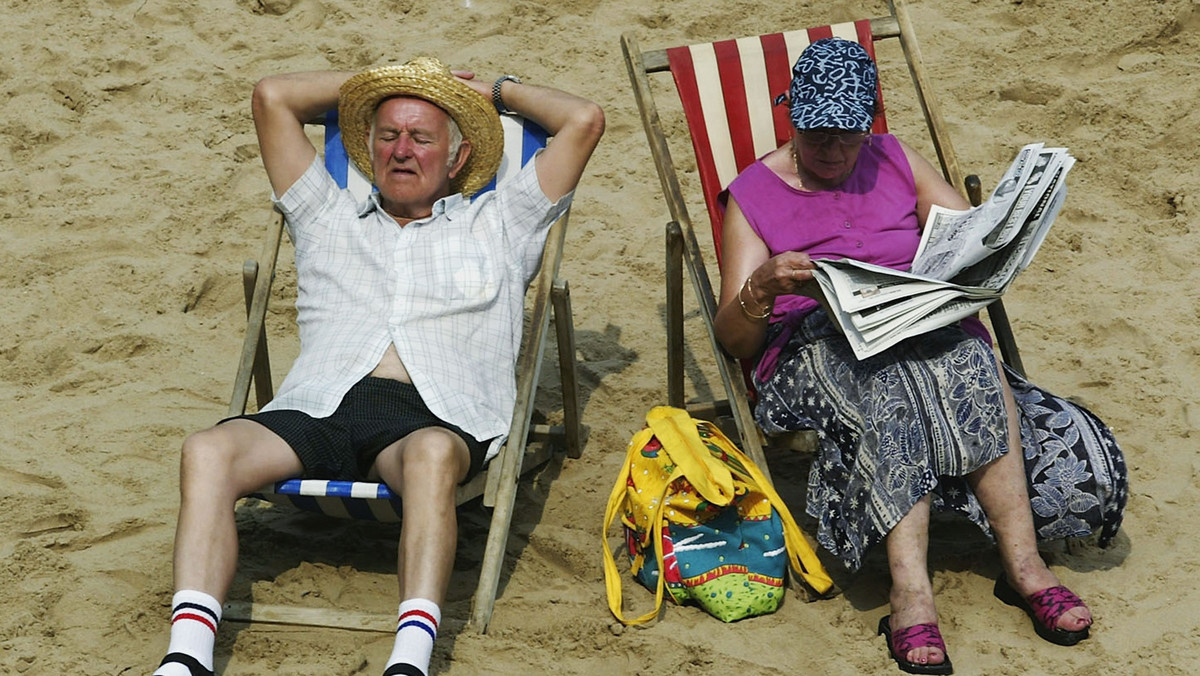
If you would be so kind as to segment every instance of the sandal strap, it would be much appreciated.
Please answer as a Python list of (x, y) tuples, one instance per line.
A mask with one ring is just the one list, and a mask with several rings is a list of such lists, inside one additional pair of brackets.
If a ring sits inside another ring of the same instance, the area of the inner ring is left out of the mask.
[(911, 650), (922, 647), (934, 647), (946, 653), (946, 646), (937, 625), (931, 623), (915, 625), (901, 629), (892, 631), (892, 646), (894, 654), (904, 657)]
[(194, 657), (185, 653), (179, 652), (173, 652), (166, 655), (160, 663), (160, 666), (170, 663), (175, 663), (180, 664), (187, 668), (191, 676), (214, 676), (214, 672), (205, 667)]
[(1086, 605), (1080, 598), (1064, 586), (1055, 586), (1034, 593), (1027, 597), (1027, 601), (1033, 610), (1038, 622), (1049, 628), (1055, 628), (1059, 619), (1069, 610)]

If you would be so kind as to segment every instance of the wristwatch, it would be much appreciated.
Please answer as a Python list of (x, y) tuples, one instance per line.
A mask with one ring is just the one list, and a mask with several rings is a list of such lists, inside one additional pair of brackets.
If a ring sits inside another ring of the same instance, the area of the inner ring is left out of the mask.
[(511, 81), (518, 84), (522, 82), (516, 75), (507, 74), (499, 77), (494, 83), (492, 89), (492, 101), (499, 114), (508, 114), (512, 112), (504, 104), (501, 97), (501, 90), (502, 84), (506, 81)]

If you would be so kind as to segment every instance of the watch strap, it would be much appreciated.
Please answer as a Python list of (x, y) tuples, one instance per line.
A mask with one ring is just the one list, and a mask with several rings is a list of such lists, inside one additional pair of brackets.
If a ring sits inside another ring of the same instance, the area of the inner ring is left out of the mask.
[(492, 102), (499, 114), (508, 114), (513, 111), (507, 108), (503, 102), (501, 95), (501, 87), (505, 81), (511, 81), (520, 85), (521, 81), (517, 76), (509, 74), (505, 74), (496, 79), (492, 87)]

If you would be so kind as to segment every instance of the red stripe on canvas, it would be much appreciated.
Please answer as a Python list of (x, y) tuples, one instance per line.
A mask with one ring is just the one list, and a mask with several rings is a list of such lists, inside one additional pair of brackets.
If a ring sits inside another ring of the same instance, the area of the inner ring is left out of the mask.
[(808, 28), (807, 30), (809, 37), (810, 43), (825, 38), (833, 37), (832, 27), (828, 25), (822, 26)]
[[(785, 40), (781, 32), (760, 36), (762, 46), (769, 89), (773, 97), (788, 93), (790, 85), (792, 64), (789, 57)], [(773, 107), (773, 114), (776, 143), (777, 147), (790, 140), (792, 128), (790, 118), (789, 106), (786, 103)]]
[(718, 181), (707, 130), (701, 108), (693, 61), (688, 47), (676, 47), (667, 50), (669, 65), (688, 123), (707, 208), (713, 227), (714, 243), (719, 262), (721, 252), (719, 225), (723, 219), (723, 214), (718, 205), (717, 190)]
[(732, 146), (737, 174), (756, 159), (754, 152), (752, 136), (740, 55), (735, 40), (713, 42), (728, 125), (727, 133)]
[[(855, 28), (858, 38), (858, 42), (865, 48), (872, 60), (876, 60), (873, 44), (874, 40), (869, 20), (860, 20), (855, 22)], [(884, 109), (882, 90), (882, 82), (878, 81), (877, 88), (878, 113), (871, 131), (878, 134), (887, 133), (887, 125), (885, 115), (881, 113)]]

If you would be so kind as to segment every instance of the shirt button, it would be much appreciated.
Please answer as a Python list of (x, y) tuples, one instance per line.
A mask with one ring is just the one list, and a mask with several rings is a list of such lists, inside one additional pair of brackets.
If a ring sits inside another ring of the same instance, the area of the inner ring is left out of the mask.
[(856, 248), (861, 248), (863, 247), (863, 243), (862, 241), (858, 241), (856, 244)]
[(851, 223), (849, 221), (845, 221), (847, 222), (844, 222), (844, 228), (848, 229), (851, 227)]

